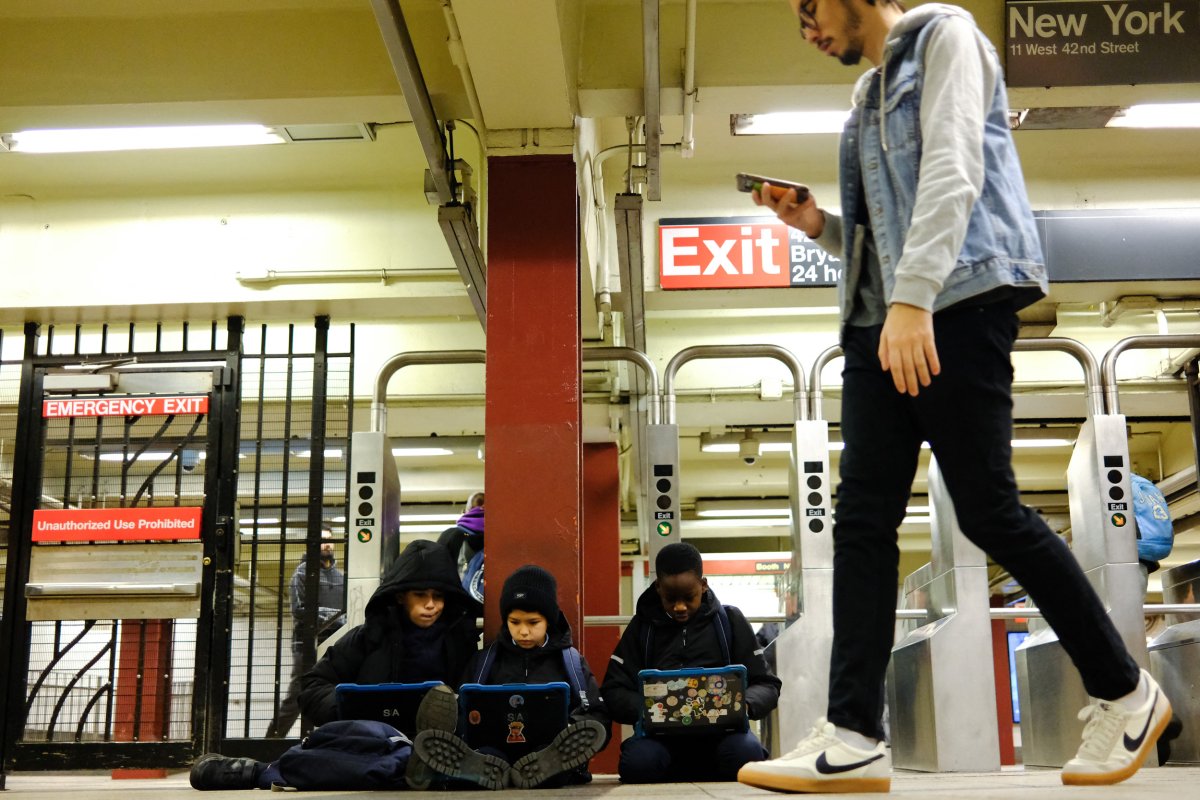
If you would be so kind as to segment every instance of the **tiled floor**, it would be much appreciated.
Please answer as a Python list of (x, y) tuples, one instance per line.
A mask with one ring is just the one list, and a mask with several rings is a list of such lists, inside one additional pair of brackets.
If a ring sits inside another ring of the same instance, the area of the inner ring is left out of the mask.
[[(1098, 800), (1183, 800), (1200, 796), (1200, 766), (1172, 766), (1143, 770), (1126, 782), (1113, 787), (1086, 788), (1062, 786), (1057, 770), (1006, 769), (998, 773), (930, 774), (897, 771), (893, 777), (891, 794), (908, 800), (965, 800), (1038, 800), (1053, 798), (1094, 798)], [(7, 791), (0, 795), (1, 800), (198, 800), (199, 795), (189, 787), (185, 773), (174, 774), (164, 779), (114, 781), (106, 774), (18, 773), (7, 777)], [(612, 776), (599, 776), (591, 785), (550, 791), (507, 790), (504, 796), (527, 795), (538, 798), (567, 797), (589, 800), (602, 797), (617, 800), (699, 800), (703, 798), (768, 798), (772, 794), (736, 783), (667, 784), (644, 786), (622, 785)], [(426, 794), (443, 800), (481, 800), (479, 792), (439, 792)], [(224, 800), (267, 797), (262, 791), (248, 790), (206, 796)], [(354, 792), (309, 792), (302, 795), (307, 800), (369, 794)], [(375, 797), (400, 793), (374, 792), (369, 795)]]

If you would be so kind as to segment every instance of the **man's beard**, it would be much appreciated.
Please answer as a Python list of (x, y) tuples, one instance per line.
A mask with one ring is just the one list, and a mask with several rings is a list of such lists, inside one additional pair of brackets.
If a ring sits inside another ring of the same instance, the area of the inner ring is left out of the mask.
[(848, 42), (846, 48), (842, 54), (838, 56), (839, 60), (843, 65), (850, 66), (857, 65), (861, 60), (863, 53), (863, 42), (861, 33), (862, 27), (862, 15), (848, 3), (843, 2), (846, 15), (845, 31)]

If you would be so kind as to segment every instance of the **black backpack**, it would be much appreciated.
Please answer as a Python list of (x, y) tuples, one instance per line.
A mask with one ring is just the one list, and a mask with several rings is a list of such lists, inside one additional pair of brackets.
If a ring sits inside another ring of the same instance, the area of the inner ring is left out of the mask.
[(300, 790), (370, 790), (406, 788), (405, 771), (411, 752), (411, 742), (402, 732), (385, 723), (366, 720), (338, 720), (319, 726), (300, 742), (283, 753), (277, 763), (283, 785)]

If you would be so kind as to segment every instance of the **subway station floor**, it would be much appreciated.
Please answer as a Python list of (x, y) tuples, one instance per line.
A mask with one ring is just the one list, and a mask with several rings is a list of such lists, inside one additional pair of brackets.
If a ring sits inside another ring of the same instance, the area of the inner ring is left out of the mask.
[[(1110, 787), (1063, 787), (1057, 770), (1027, 770), (1017, 767), (994, 773), (949, 773), (933, 774), (897, 771), (893, 775), (891, 795), (908, 800), (1041, 800), (1045, 798), (1094, 798), (1098, 800), (1177, 800), (1196, 797), (1200, 779), (1200, 766), (1171, 766), (1142, 770), (1126, 782)], [(7, 791), (0, 793), (2, 800), (176, 800), (207, 798), (265, 798), (272, 795), (258, 789), (200, 794), (189, 787), (186, 773), (180, 772), (163, 779), (113, 780), (105, 773), (15, 773), (7, 776)], [(531, 798), (569, 797), (584, 800), (611, 798), (618, 800), (677, 800), (767, 798), (775, 794), (736, 783), (683, 783), (652, 785), (623, 785), (613, 776), (598, 776), (590, 785), (557, 790), (505, 790), (503, 797), (527, 796)], [(305, 792), (306, 799), (401, 795), (449, 800), (481, 800), (481, 792)], [(839, 797), (876, 797), (880, 795), (827, 795)]]

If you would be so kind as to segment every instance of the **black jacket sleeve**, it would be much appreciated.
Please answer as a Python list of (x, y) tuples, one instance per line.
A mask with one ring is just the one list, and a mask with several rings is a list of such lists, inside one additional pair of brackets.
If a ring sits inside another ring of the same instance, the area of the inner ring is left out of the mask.
[(635, 724), (641, 717), (643, 702), (637, 677), (638, 672), (643, 669), (642, 642), (645, 622), (635, 615), (623, 633), (611, 657), (604, 682), (600, 691), (612, 719), (623, 724)]
[(315, 726), (338, 719), (334, 689), (338, 684), (355, 682), (360, 668), (366, 658), (368, 646), (366, 631), (363, 626), (358, 626), (329, 648), (321, 659), (302, 678), (299, 704), (306, 720), (310, 720)]
[(580, 653), (580, 658), (588, 703), (588, 709), (584, 711), (581, 703), (576, 703), (573, 697), (573, 708), (569, 718), (573, 722), (590, 719), (600, 723), (606, 730), (606, 737), (604, 745), (606, 747), (611, 737), (611, 729), (612, 719), (609, 713), (595, 677), (586, 659)]
[(762, 719), (777, 706), (782, 683), (769, 669), (752, 629), (742, 612), (736, 607), (726, 606), (732, 633), (732, 657), (734, 662), (744, 665), (747, 670), (747, 682), (746, 699), (748, 716), (752, 719)]

